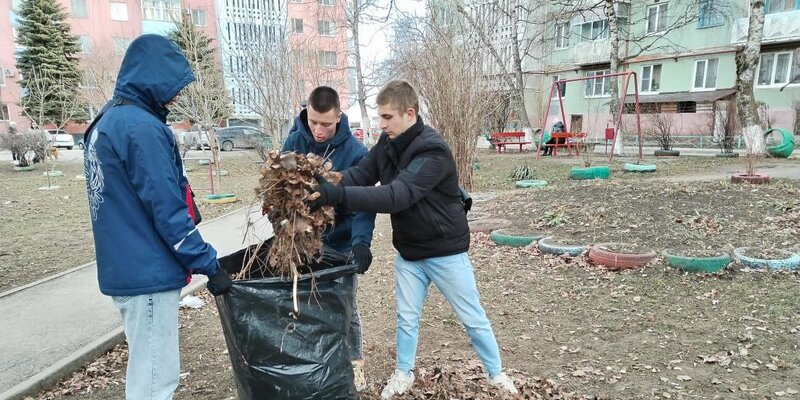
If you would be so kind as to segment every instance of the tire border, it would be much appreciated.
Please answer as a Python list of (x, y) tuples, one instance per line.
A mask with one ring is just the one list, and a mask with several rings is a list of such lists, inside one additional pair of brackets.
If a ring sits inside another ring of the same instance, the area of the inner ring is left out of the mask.
[(544, 236), (535, 234), (526, 236), (518, 235), (513, 235), (506, 233), (504, 229), (500, 229), (492, 230), (490, 234), (490, 238), (496, 245), (505, 245), (513, 247), (523, 247), (541, 239)]
[(551, 243), (553, 236), (547, 236), (539, 240), (538, 243), (539, 250), (543, 253), (557, 255), (567, 254), (573, 257), (576, 257), (589, 249), (590, 245), (560, 245), (556, 243)]
[(729, 254), (722, 252), (718, 256), (706, 257), (695, 257), (683, 256), (676, 254), (671, 250), (665, 250), (661, 253), (666, 259), (668, 265), (673, 268), (688, 272), (703, 273), (711, 273), (716, 272), (725, 268), (732, 262), (732, 258)]
[(575, 180), (607, 179), (610, 177), (610, 167), (606, 166), (595, 166), (586, 168), (574, 167), (571, 168), (569, 178)]
[(782, 259), (762, 259), (746, 256), (742, 254), (744, 250), (753, 248), (751, 247), (740, 247), (733, 250), (734, 256), (739, 263), (750, 268), (776, 270), (797, 270), (800, 266), (800, 255), (799, 253), (787, 250), (778, 250), (787, 254), (789, 257)]
[(540, 188), (545, 187), (548, 183), (547, 181), (538, 179), (531, 179), (527, 180), (519, 180), (514, 183), (517, 188)]
[(628, 172), (654, 172), (657, 170), (657, 166), (654, 164), (646, 164), (624, 163), (624, 170)]
[(643, 267), (651, 261), (656, 255), (655, 251), (651, 250), (643, 253), (637, 253), (633, 254), (625, 253), (617, 253), (607, 250), (601, 249), (601, 247), (618, 243), (616, 242), (609, 242), (592, 245), (587, 256), (596, 264), (604, 266), (606, 269), (615, 270), (634, 269)]

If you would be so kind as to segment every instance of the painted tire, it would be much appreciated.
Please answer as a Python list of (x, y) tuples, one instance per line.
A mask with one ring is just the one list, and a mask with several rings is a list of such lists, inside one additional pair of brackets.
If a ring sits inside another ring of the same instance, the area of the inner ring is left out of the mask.
[(607, 166), (596, 166), (598, 167), (581, 168), (573, 167), (570, 172), (570, 179), (577, 180), (604, 179), (608, 179), (610, 175), (610, 168)]
[(662, 157), (666, 156), (667, 157), (673, 157), (678, 156), (680, 155), (680, 151), (676, 150), (655, 150), (654, 152), (654, 156)]
[(538, 247), (541, 252), (547, 254), (552, 254), (556, 255), (567, 254), (573, 257), (579, 256), (581, 254), (590, 246), (586, 245), (562, 245), (555, 243), (552, 236), (551, 236), (540, 239), (538, 243)]
[(781, 143), (774, 146), (770, 146), (766, 148), (767, 152), (774, 157), (783, 158), (787, 158), (791, 155), (795, 148), (794, 135), (786, 129), (780, 128), (774, 128), (766, 131), (764, 134), (765, 138), (771, 134), (777, 132), (781, 134), (782, 138)]
[(518, 188), (541, 188), (546, 186), (547, 185), (547, 181), (543, 180), (519, 180), (515, 182), (515, 186)]
[(208, 195), (204, 196), (207, 203), (214, 204), (219, 204), (232, 203), (238, 200), (235, 194), (215, 194), (213, 195)]
[(653, 251), (649, 251), (642, 253), (636, 253), (632, 254), (626, 253), (617, 253), (603, 248), (615, 243), (601, 243), (591, 247), (588, 254), (590, 260), (596, 264), (604, 266), (608, 269), (613, 270), (633, 269), (643, 267), (653, 259), (657, 254)]
[(739, 154), (737, 153), (718, 153), (714, 156), (716, 157), (723, 158), (735, 158), (739, 157)]
[(494, 218), (484, 218), (480, 219), (476, 219), (468, 222), (469, 228), (471, 233), (481, 232), (484, 233), (489, 233), (495, 230), (500, 229), (511, 226), (512, 222), (506, 219)]
[(657, 166), (653, 164), (644, 164), (624, 163), (624, 170), (628, 172), (654, 172), (657, 170)]
[(800, 254), (791, 251), (783, 250), (778, 250), (786, 255), (786, 258), (782, 259), (761, 259), (747, 256), (743, 254), (749, 248), (746, 247), (735, 248), (733, 253), (738, 262), (748, 267), (761, 269), (765, 268), (774, 270), (787, 269), (797, 269), (800, 265)]
[(689, 272), (706, 273), (719, 271), (731, 263), (731, 256), (727, 254), (722, 254), (718, 256), (710, 257), (692, 257), (676, 255), (671, 253), (666, 249), (662, 253), (665, 257), (669, 266), (678, 269)]
[(13, 169), (16, 172), (26, 172), (31, 171), (35, 169), (35, 166), (32, 165), (24, 167), (14, 166)]
[(202, 160), (198, 160), (198, 165), (205, 166), (203, 165), (207, 165), (211, 162), (210, 161), (205, 159), (200, 159)]
[(731, 183), (741, 183), (760, 184), (769, 183), (769, 176), (766, 174), (760, 174), (748, 175), (745, 173), (736, 173), (731, 176)]
[(537, 240), (541, 239), (543, 235), (512, 235), (507, 233), (501, 229), (491, 231), (490, 236), (491, 240), (496, 244), (501, 245), (506, 245), (514, 247), (522, 247), (530, 244)]

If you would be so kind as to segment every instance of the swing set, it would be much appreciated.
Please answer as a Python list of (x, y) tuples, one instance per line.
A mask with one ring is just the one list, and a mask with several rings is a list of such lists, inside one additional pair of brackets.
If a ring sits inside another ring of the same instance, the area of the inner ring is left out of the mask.
[[(562, 123), (566, 124), (562, 92), (560, 89), (561, 85), (571, 82), (620, 77), (621, 76), (625, 77), (622, 88), (617, 116), (612, 129), (616, 131), (612, 139), (612, 150), (609, 155), (609, 162), (611, 162), (614, 154), (613, 150), (620, 135), (619, 128), (621, 124), (621, 120), (625, 107), (629, 85), (632, 77), (634, 90), (636, 123), (638, 138), (639, 162), (643, 161), (642, 138), (638, 82), (636, 78), (637, 74), (633, 71), (624, 71), (626, 72), (613, 73), (588, 77), (584, 77), (559, 80), (552, 82), (549, 100), (557, 93), (559, 103)], [(541, 151), (543, 146), (554, 146), (554, 152), (559, 146), (568, 148), (571, 155), (572, 139), (585, 139), (587, 133), (583, 132), (567, 132), (556, 134), (551, 133), (551, 139), (555, 139), (556, 143), (550, 144), (544, 144), (545, 129), (542, 129), (537, 147), (537, 161), (541, 156)], [(541, 120), (546, 122), (552, 101), (548, 101), (545, 111)], [(557, 143), (560, 138), (565, 142), (561, 144)], [(576, 146), (576, 154), (578, 154), (578, 146)], [(606, 134), (607, 141), (610, 135)]]

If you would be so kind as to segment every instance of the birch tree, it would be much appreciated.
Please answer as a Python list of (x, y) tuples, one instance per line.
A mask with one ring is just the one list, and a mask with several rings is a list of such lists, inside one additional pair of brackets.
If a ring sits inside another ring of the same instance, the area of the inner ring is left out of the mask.
[(762, 132), (762, 123), (759, 116), (757, 103), (754, 96), (754, 84), (759, 63), (761, 43), (763, 36), (765, 13), (765, 5), (764, 0), (749, 0), (750, 10), (748, 24), (748, 31), (745, 45), (736, 53), (736, 70), (737, 74), (736, 85), (736, 103), (739, 122), (746, 145), (748, 156), (751, 160), (748, 164), (748, 174), (752, 176), (754, 167), (752, 162), (752, 157), (766, 154), (765, 142)]

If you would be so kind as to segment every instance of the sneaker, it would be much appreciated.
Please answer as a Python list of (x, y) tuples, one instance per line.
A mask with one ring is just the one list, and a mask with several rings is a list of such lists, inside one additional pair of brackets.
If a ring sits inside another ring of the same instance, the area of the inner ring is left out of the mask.
[(356, 390), (360, 392), (367, 388), (366, 381), (364, 371), (364, 360), (353, 360), (352, 365), (354, 373), (354, 382)]
[(415, 378), (414, 374), (411, 372), (406, 373), (396, 368), (395, 370), (381, 393), (381, 400), (391, 400), (396, 395), (402, 394), (410, 390), (413, 385)]
[(511, 394), (517, 394), (518, 392), (517, 388), (515, 387), (513, 382), (511, 378), (504, 373), (500, 373), (500, 374), (493, 378), (489, 378), (489, 383), (493, 386), (497, 387)]

